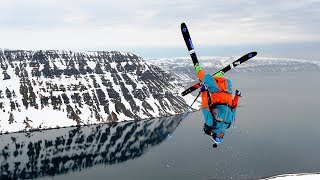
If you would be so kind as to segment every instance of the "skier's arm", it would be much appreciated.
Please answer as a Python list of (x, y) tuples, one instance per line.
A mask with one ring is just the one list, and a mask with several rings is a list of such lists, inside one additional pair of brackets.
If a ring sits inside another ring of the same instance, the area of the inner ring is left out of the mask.
[(238, 104), (239, 96), (235, 95), (232, 102), (232, 108), (231, 106), (232, 109), (236, 108)]
[(236, 93), (233, 99), (232, 103), (232, 107), (231, 108), (233, 109), (237, 107), (238, 105), (239, 97), (241, 96), (241, 92), (237, 90), (236, 89)]

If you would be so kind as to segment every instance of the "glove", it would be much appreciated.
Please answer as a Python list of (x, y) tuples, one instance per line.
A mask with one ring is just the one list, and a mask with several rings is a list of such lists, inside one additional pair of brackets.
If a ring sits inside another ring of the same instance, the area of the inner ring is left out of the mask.
[(197, 63), (195, 67), (196, 73), (197, 73), (202, 70), (202, 67), (198, 64)]
[(237, 96), (240, 96), (241, 98), (241, 92), (239, 90), (235, 90), (237, 91), (235, 92)]

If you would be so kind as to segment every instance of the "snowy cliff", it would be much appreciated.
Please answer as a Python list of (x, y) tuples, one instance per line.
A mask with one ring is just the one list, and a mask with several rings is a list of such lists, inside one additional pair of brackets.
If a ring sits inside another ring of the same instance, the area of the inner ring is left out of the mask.
[(116, 121), (141, 119), (166, 116), (183, 112), (188, 108), (185, 100), (178, 95), (184, 88), (168, 73), (156, 66), (147, 64), (142, 58), (132, 53), (110, 52), (79, 52), (48, 50), (44, 51), (0, 50), (0, 133), (9, 132), (51, 128)]

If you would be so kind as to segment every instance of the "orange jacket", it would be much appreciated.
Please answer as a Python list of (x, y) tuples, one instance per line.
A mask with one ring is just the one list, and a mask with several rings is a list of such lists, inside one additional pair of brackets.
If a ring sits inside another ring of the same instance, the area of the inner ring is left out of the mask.
[(203, 91), (202, 94), (202, 102), (201, 107), (206, 109), (209, 110), (209, 104), (208, 92), (209, 90), (210, 94), (211, 105), (218, 104), (226, 104), (233, 109), (237, 106), (239, 98), (239, 96), (235, 95), (235, 96), (232, 100), (232, 88), (231, 81), (225, 78), (221, 77), (213, 77), (210, 75), (206, 75), (204, 71), (203, 70), (199, 70), (197, 74), (198, 78), (207, 85), (208, 91)]

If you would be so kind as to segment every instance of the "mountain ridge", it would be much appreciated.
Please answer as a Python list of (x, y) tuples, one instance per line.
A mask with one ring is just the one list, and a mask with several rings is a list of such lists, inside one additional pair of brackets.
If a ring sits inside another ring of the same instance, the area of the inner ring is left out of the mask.
[[(244, 63), (239, 66), (231, 71), (236, 72), (286, 72), (309, 71), (320, 71), (320, 61), (316, 61), (299, 59), (281, 58), (260, 57), (255, 57)], [(146, 60), (148, 63), (158, 65), (178, 79), (183, 83), (186, 83), (197, 78), (195, 74), (194, 68), (191, 62), (190, 57), (178, 57), (176, 58), (150, 58)], [(200, 56), (199, 59), (200, 64), (209, 72), (216, 72), (234, 61), (240, 57), (220, 57)]]
[(168, 116), (184, 112), (188, 106), (183, 98), (177, 95), (184, 88), (168, 73), (156, 66), (148, 64), (140, 57), (132, 53), (126, 53), (114, 51), (98, 51), (82, 52), (58, 50), (16, 50), (0, 49), (0, 80), (1, 84), (0, 91), (0, 132), (14, 132), (23, 130), (42, 129), (77, 125), (94, 124), (102, 122), (111, 122), (127, 120), (136, 120), (157, 117)]

